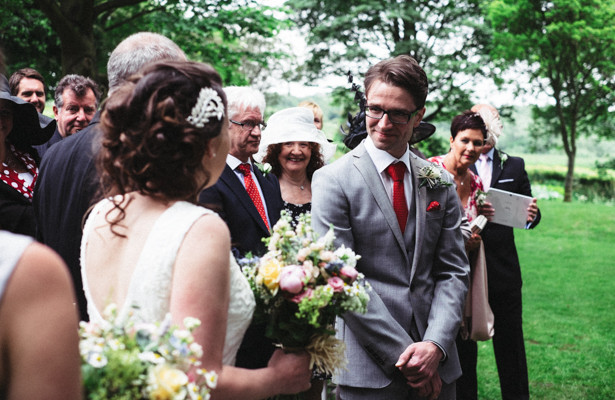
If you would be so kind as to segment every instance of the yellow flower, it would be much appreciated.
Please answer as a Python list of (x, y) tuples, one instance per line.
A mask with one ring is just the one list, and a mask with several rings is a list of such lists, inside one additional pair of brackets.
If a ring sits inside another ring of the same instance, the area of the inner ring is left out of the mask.
[(276, 292), (278, 288), (280, 274), (282, 267), (281, 263), (275, 258), (271, 258), (264, 261), (259, 268), (258, 274), (262, 281), (265, 286), (272, 292)]
[(173, 399), (181, 392), (185, 390), (185, 387), (188, 383), (188, 378), (184, 372), (167, 366), (168, 365), (158, 365), (150, 374), (150, 385), (155, 389), (150, 392), (150, 399), (155, 400), (162, 400)]

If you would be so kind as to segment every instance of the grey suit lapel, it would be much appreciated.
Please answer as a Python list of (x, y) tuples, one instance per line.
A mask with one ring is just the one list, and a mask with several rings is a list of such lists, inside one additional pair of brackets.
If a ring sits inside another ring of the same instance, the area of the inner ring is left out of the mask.
[(427, 207), (426, 204), (427, 199), (426, 187), (419, 187), (418, 171), (420, 167), (417, 156), (411, 153), (410, 158), (414, 198), (416, 206), (415, 222), (416, 220), (415, 229), (415, 244), (410, 279), (412, 281), (419, 259), (423, 245), (426, 215), (425, 211)]
[(394, 236), (397, 243), (401, 248), (407, 263), (408, 261), (406, 248), (404, 240), (392, 203), (387, 194), (377, 170), (369, 155), (361, 143), (354, 151), (355, 160), (354, 164), (363, 178), (367, 187), (372, 194), (378, 206), (382, 212)]

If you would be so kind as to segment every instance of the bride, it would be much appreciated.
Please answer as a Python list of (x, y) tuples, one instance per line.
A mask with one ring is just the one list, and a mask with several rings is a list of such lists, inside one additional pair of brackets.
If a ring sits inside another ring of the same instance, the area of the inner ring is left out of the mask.
[(214, 399), (258, 399), (280, 394), (289, 394), (307, 390), (310, 381), (309, 356), (304, 353), (287, 354), (280, 350), (275, 352), (266, 368), (251, 370), (233, 367), (235, 355), (251, 319), (254, 308), (254, 299), (250, 288), (230, 253), (230, 235), (225, 223), (212, 211), (195, 205), (199, 192), (215, 183), (223, 170), (229, 146), (226, 100), (218, 73), (208, 65), (200, 63), (167, 61), (150, 65), (115, 92), (107, 101), (101, 116), (103, 135), (99, 164), (104, 200), (96, 204), (85, 225), (81, 251), (82, 275), (90, 319), (102, 323), (101, 311), (110, 302), (118, 305), (120, 319), (131, 313), (139, 320), (150, 322), (162, 320), (169, 311), (174, 324), (181, 325), (186, 315), (198, 318), (203, 323), (194, 333), (195, 341), (203, 346), (202, 368), (218, 372), (218, 387), (212, 393)]

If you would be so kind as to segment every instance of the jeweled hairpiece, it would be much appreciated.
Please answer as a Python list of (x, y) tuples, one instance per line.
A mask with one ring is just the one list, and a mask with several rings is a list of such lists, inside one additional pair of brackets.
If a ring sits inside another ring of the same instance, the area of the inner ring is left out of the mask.
[(214, 117), (220, 120), (224, 117), (224, 105), (221, 98), (215, 90), (209, 87), (205, 87), (200, 90), (199, 96), (195, 105), (191, 111), (191, 115), (187, 117), (187, 122), (198, 128), (203, 128), (205, 124), (209, 122), (209, 117)]

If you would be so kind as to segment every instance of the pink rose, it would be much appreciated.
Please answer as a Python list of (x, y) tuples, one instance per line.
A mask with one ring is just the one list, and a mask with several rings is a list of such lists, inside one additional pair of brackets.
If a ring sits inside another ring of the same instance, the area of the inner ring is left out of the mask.
[(306, 288), (305, 290), (291, 298), (290, 300), (298, 304), (299, 303), (305, 298), (311, 298), (313, 291), (311, 288)]
[(344, 283), (344, 282), (341, 278), (337, 277), (332, 277), (327, 280), (327, 281), (334, 291), (335, 292), (339, 292), (343, 291)]
[(350, 283), (354, 281), (357, 277), (358, 276), (358, 272), (355, 268), (348, 266), (343, 266), (340, 271), (340, 275), (348, 279)]
[(297, 294), (303, 290), (304, 284), (305, 272), (301, 266), (293, 265), (283, 267), (280, 275), (280, 279), (279, 286), (281, 290), (293, 294)]

